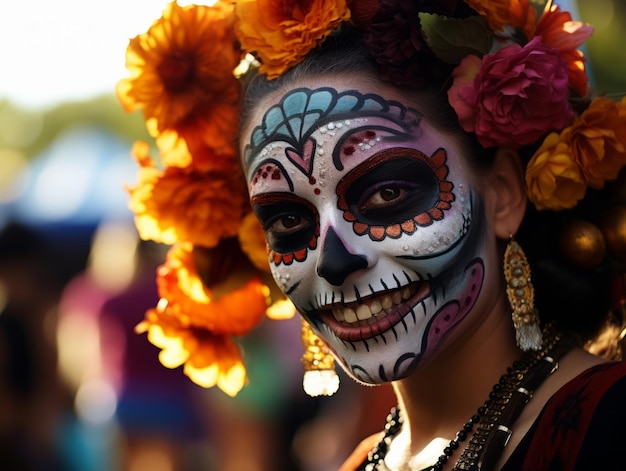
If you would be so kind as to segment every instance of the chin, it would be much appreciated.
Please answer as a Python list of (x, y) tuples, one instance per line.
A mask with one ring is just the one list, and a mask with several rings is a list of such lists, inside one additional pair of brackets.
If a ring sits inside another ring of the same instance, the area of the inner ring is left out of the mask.
[[(360, 300), (358, 305), (340, 305), (303, 314), (334, 354), (347, 373), (357, 381), (368, 384), (378, 384), (406, 378), (436, 354), (450, 334), (472, 310), (479, 296), (484, 280), (484, 265), (482, 259), (477, 258), (469, 262), (452, 284), (446, 282), (445, 286), (458, 286), (454, 292), (444, 289), (444, 285), (435, 280), (413, 283), (398, 289), (375, 294)], [(356, 320), (351, 312), (357, 312)]]

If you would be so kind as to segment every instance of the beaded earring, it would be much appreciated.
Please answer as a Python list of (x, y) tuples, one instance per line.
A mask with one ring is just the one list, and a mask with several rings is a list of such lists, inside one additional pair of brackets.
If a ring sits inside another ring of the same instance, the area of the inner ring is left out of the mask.
[(331, 396), (339, 389), (339, 378), (335, 370), (334, 359), (328, 348), (324, 343), (312, 330), (308, 323), (302, 318), (302, 326), (301, 335), (304, 352), (302, 358), (302, 363), (304, 368), (303, 387), (304, 391), (310, 396), (314, 397), (322, 395), (327, 396)]
[(511, 235), (505, 251), (504, 260), (504, 274), (506, 282), (506, 294), (512, 309), (512, 317), (516, 333), (516, 340), (518, 345), (523, 351), (540, 350), (543, 342), (541, 330), (539, 324), (539, 314), (534, 305), (534, 289), (531, 279), (530, 267), (525, 254), (519, 245)]

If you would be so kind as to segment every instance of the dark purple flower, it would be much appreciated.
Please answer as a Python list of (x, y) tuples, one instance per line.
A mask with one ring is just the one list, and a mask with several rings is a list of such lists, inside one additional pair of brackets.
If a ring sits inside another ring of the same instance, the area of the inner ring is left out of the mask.
[(439, 1), (435, 0), (379, 0), (379, 8), (366, 26), (365, 41), (372, 55), (380, 67), (381, 78), (397, 84), (420, 86), (427, 82), (443, 81), (452, 69), (440, 61), (428, 47), (423, 37), (419, 17), (420, 12), (435, 13), (448, 16), (459, 17), (467, 16), (472, 12), (464, 3), (456, 0)]

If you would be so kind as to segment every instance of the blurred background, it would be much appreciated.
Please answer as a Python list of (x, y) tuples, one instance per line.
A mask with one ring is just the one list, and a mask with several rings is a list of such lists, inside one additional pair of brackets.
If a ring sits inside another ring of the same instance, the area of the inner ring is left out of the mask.
[[(360, 388), (342, 375), (340, 392), (334, 398), (310, 399), (302, 393), (298, 320), (263, 324), (247, 341), (251, 385), (233, 400), (217, 390), (205, 390), (191, 383), (179, 369), (168, 370), (158, 364), (158, 351), (132, 329), (157, 299), (153, 271), (163, 258), (165, 248), (137, 240), (124, 186), (135, 184), (136, 165), (129, 155), (133, 140), (148, 139), (141, 114), (126, 115), (112, 93), (116, 82), (125, 75), (124, 56), (129, 37), (145, 31), (161, 13), (166, 0), (42, 0), (20, 1), (1, 0), (0, 35), (0, 469), (11, 471), (113, 471), (120, 470), (139, 471), (333, 471), (361, 438), (380, 429), (392, 401), (388, 388)], [(597, 29), (585, 48), (594, 89), (610, 96), (624, 95), (626, 87), (626, 3), (621, 0), (575, 0), (556, 2)], [(362, 414), (365, 399), (370, 405)]]

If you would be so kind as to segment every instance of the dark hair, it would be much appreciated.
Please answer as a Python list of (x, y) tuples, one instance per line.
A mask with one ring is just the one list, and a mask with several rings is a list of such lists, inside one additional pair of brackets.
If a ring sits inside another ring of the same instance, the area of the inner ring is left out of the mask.
[[(604, 323), (609, 311), (609, 298), (610, 272), (607, 261), (591, 271), (570, 266), (560, 255), (558, 242), (563, 226), (574, 217), (589, 219), (589, 205), (583, 202), (576, 211), (538, 211), (529, 204), (525, 217), (516, 237), (529, 259), (535, 291), (535, 302), (543, 322), (557, 321), (561, 328), (575, 332), (585, 341), (597, 333)], [(348, 76), (356, 72), (371, 78), (373, 83), (384, 83), (378, 77), (377, 66), (366, 47), (361, 33), (350, 27), (343, 27), (340, 31), (329, 37), (320, 48), (312, 52), (299, 64), (275, 80), (270, 81), (253, 71), (244, 82), (244, 99), (242, 117), (242, 127), (249, 121), (251, 111), (261, 99), (271, 94), (286, 90), (293, 84), (309, 78), (323, 75)], [(417, 90), (407, 86), (397, 86), (424, 114), (430, 123), (442, 131), (452, 133), (461, 139), (467, 152), (466, 156), (477, 170), (486, 169), (494, 162), (497, 148), (482, 148), (473, 134), (465, 132), (460, 126), (455, 112), (448, 102), (446, 87), (451, 84), (446, 83), (439, 86), (423, 87)], [(535, 151), (536, 145), (521, 151), (524, 166)], [(450, 69), (443, 62), (440, 67)]]
[(614, 262), (607, 255), (598, 266), (584, 268), (567, 261), (562, 254), (567, 238), (571, 237), (572, 223), (579, 222), (599, 223), (598, 219), (605, 197), (602, 192), (589, 189), (586, 197), (575, 209), (560, 211), (538, 211), (530, 204), (516, 237), (526, 253), (532, 270), (532, 278), (535, 289), (535, 301), (543, 321), (555, 320), (561, 328), (578, 333), (582, 340), (588, 340), (600, 332), (611, 312), (612, 278), (616, 274)]

